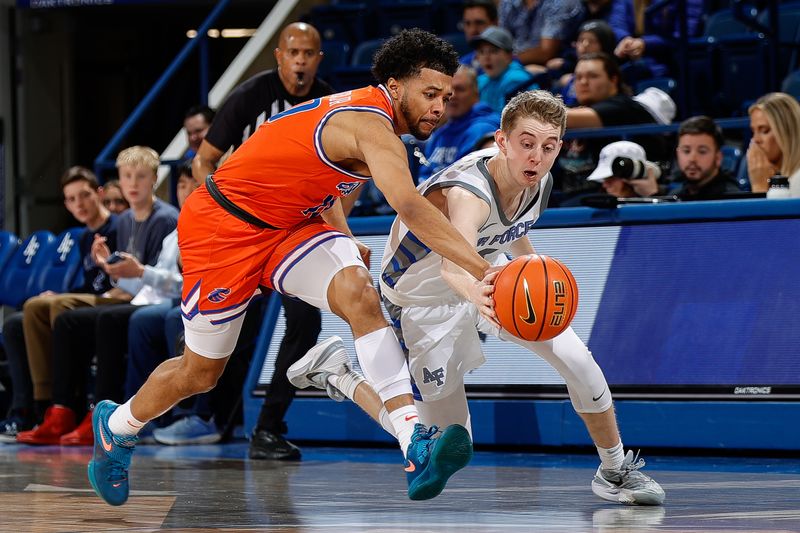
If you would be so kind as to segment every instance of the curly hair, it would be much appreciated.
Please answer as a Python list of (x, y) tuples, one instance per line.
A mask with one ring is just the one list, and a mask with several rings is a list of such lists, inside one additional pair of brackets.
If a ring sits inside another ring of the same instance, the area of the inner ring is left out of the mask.
[(385, 84), (389, 78), (401, 80), (417, 76), (424, 67), (452, 76), (459, 66), (459, 58), (457, 53), (452, 45), (431, 33), (417, 28), (402, 31), (382, 44), (375, 54), (373, 60), (372, 74), (380, 84)]

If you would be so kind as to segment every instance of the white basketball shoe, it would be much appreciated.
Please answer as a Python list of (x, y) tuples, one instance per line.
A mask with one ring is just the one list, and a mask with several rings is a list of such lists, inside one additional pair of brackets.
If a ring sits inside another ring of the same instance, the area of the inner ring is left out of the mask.
[(665, 499), (665, 493), (661, 486), (651, 478), (639, 471), (645, 465), (645, 461), (639, 458), (638, 452), (634, 457), (633, 450), (628, 450), (623, 463), (619, 469), (603, 469), (601, 465), (598, 469), (592, 482), (592, 490), (598, 496), (606, 500), (631, 505), (662, 505)]
[(328, 382), (328, 376), (333, 375), (342, 376), (350, 371), (350, 361), (342, 340), (339, 336), (333, 336), (311, 348), (305, 355), (291, 366), (287, 372), (287, 378), (295, 387), (300, 388), (314, 387), (322, 390), (326, 390), (329, 396), (336, 401), (342, 402), (346, 397), (343, 393)]

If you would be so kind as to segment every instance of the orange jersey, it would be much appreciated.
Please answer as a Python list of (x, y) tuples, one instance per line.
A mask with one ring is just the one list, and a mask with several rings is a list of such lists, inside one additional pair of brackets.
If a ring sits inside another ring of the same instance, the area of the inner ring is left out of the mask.
[(341, 111), (373, 112), (392, 122), (394, 117), (391, 100), (385, 88), (371, 86), (305, 102), (272, 117), (258, 128), (254, 134), (214, 173), (214, 180), (222, 193), (232, 202), (262, 220), (278, 228), (288, 228), (319, 214), (331, 207), (337, 197), (348, 195), (371, 176), (360, 175), (338, 166), (326, 156), (322, 147), (322, 130), (330, 117)]

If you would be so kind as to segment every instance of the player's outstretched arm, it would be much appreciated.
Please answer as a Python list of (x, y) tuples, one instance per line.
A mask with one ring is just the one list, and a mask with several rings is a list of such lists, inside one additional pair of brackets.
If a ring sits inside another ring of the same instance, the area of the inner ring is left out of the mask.
[(463, 268), (476, 279), (483, 279), (489, 265), (452, 225), (438, 209), (420, 195), (414, 186), (409, 170), (406, 152), (401, 142), (390, 128), (389, 123), (377, 117), (360, 125), (354, 132), (359, 153), (369, 168), (375, 184), (383, 193), (387, 201), (397, 213), (413, 234), (438, 254), (449, 259)]
[[(487, 203), (468, 191), (459, 187), (453, 187), (443, 190), (448, 218), (457, 231), (469, 242), (476, 246), (479, 228), (485, 223), (490, 213), (490, 209)], [(443, 279), (460, 295), (474, 304), (485, 318), (499, 327), (494, 310), (493, 292), (494, 288), (492, 283), (497, 273), (493, 273), (488, 277), (478, 281), (461, 267), (447, 259), (443, 258), (441, 269)]]

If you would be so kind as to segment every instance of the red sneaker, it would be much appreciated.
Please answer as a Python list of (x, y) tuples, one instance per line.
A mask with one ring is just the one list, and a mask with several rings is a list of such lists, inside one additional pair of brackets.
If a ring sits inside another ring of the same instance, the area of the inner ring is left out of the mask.
[(43, 422), (32, 430), (18, 433), (17, 438), (17, 442), (28, 444), (41, 445), (56, 445), (60, 443), (60, 437), (65, 434), (71, 432), (75, 427), (75, 413), (69, 408), (57, 405), (53, 405), (47, 409)]
[(60, 444), (63, 446), (91, 446), (94, 442), (94, 438), (92, 424), (92, 411), (89, 411), (76, 429), (60, 437)]

